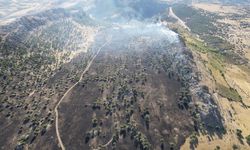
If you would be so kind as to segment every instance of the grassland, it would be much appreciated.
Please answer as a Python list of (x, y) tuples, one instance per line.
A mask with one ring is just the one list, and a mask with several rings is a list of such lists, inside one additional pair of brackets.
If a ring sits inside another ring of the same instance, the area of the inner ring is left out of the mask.
[[(243, 56), (236, 51), (238, 45), (234, 46), (234, 44), (229, 41), (222, 39), (220, 35), (227, 34), (228, 30), (225, 34), (217, 30), (224, 28), (213, 23), (222, 16), (215, 14), (209, 14), (212, 12), (207, 12), (204, 10), (197, 10), (191, 7), (187, 9), (193, 10), (188, 13), (184, 14), (180, 12), (185, 12), (183, 9), (187, 6), (181, 6), (182, 10), (178, 10), (180, 15), (184, 19), (191, 29), (191, 32), (181, 28), (180, 26), (173, 22), (170, 27), (180, 34), (181, 37), (188, 48), (192, 50), (197, 66), (203, 78), (201, 82), (207, 85), (211, 91), (213, 91), (216, 102), (224, 119), (224, 123), (227, 133), (223, 135), (223, 138), (216, 136), (209, 136), (202, 134), (198, 136), (198, 140), (197, 149), (215, 149), (219, 147), (221, 148), (230, 149), (236, 148), (249, 149), (248, 144), (246, 144), (246, 139), (243, 138), (243, 141), (239, 140), (236, 129), (242, 130), (243, 137), (249, 136), (249, 124), (248, 126), (249, 119), (243, 116), (249, 113), (249, 88), (248, 67), (247, 63), (242, 64), (240, 63), (235, 63), (237, 60), (235, 54), (241, 57)], [(207, 20), (213, 29), (208, 28), (200, 21), (194, 21), (199, 11), (203, 16), (202, 20)], [(192, 140), (191, 136), (183, 146), (182, 149), (188, 149)], [(199, 33), (192, 24), (199, 25)], [(213, 35), (211, 35), (210, 31), (215, 31)], [(231, 51), (223, 51), (226, 49), (231, 49)]]
[[(224, 56), (226, 60), (233, 64), (246, 64), (247, 62), (241, 55), (242, 47), (246, 47), (245, 43), (240, 47), (238, 46), (240, 41), (232, 43), (228, 35), (228, 24), (222, 24), (218, 22), (218, 20), (222, 20), (226, 17), (224, 16), (218, 15), (218, 14), (206, 11), (202, 9), (195, 9), (194, 7), (183, 5), (177, 5), (172, 8), (178, 17), (179, 17), (184, 21), (194, 34), (198, 35), (200, 39), (201, 39), (210, 47), (220, 52)], [(243, 19), (246, 16), (242, 15)], [(242, 30), (244, 29), (240, 29), (240, 31)], [(240, 35), (237, 37), (241, 37)]]
[[(247, 125), (248, 119), (243, 119), (246, 117), (240, 116), (249, 112), (249, 109), (245, 109), (245, 103), (249, 104), (248, 101), (245, 97), (243, 100), (241, 92), (237, 87), (237, 91), (233, 85), (228, 83), (228, 75), (231, 74), (228, 70), (228, 65), (223, 56), (216, 50), (212, 48), (207, 46), (204, 42), (195, 36), (189, 33), (187, 33), (188, 31), (180, 29), (175, 30), (179, 33), (187, 47), (188, 47), (193, 51), (194, 55), (198, 54), (198, 59), (200, 59), (196, 61), (201, 61), (203, 65), (197, 67), (206, 67), (200, 70), (204, 70), (203, 71), (207, 69), (207, 73), (201, 72), (202, 74), (206, 74), (212, 76), (212, 80), (204, 81), (207, 86), (208, 84), (210, 89), (216, 93), (217, 93), (216, 100), (219, 105), (221, 112), (225, 118), (238, 118), (232, 122), (226, 119), (225, 122), (226, 129), (228, 133), (224, 135), (222, 139), (216, 136), (212, 136), (213, 140), (209, 140), (211, 137), (202, 134), (198, 136), (198, 140), (197, 149), (213, 149), (220, 145), (226, 142), (226, 139), (231, 139), (233, 143), (239, 143), (235, 134), (235, 126), (233, 122), (238, 122), (237, 128), (243, 129), (244, 136), (249, 133), (249, 129)], [(182, 148), (185, 149), (189, 148), (189, 143), (193, 140), (189, 138)], [(230, 149), (233, 145), (226, 143), (223, 147)], [(238, 144), (237, 147), (247, 148), (247, 145)], [(232, 116), (228, 115), (228, 112), (232, 112), (235, 111), (235, 114)], [(229, 102), (233, 100), (235, 102)], [(233, 105), (229, 103), (235, 103)], [(207, 143), (210, 143), (208, 147)]]
[(218, 93), (224, 97), (234, 101), (241, 101), (242, 99), (241, 97), (236, 90), (228, 85), (226, 80), (224, 76), (225, 72), (225, 57), (216, 50), (206, 45), (204, 42), (193, 35), (189, 33), (185, 30), (178, 28), (174, 29), (178, 32), (183, 40), (187, 47), (194, 51), (203, 55), (206, 55), (206, 59), (203, 60), (204, 65), (208, 68), (211, 74), (215, 80), (218, 88)]

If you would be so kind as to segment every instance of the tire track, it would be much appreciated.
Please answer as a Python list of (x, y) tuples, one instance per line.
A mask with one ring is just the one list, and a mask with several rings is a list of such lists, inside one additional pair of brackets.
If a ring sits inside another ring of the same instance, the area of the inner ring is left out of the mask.
[(65, 147), (61, 138), (59, 130), (59, 116), (58, 109), (61, 103), (64, 99), (77, 84), (83, 79), (83, 75), (87, 72), (95, 59), (101, 50), (103, 48), (110, 42), (109, 41), (105, 42), (98, 50), (97, 53), (96, 53), (88, 64), (87, 66), (82, 73), (79, 80), (65, 92), (63, 96), (59, 101), (56, 106), (54, 110), (55, 111), (56, 119), (56, 133), (60, 148), (63, 150), (65, 150)]

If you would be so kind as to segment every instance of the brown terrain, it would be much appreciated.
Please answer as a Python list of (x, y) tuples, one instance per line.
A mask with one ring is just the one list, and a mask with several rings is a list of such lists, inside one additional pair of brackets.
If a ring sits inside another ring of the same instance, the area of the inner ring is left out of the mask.
[[(91, 2), (81, 1), (75, 6), (69, 2), (62, 1), (59, 7), (53, 8), (53, 2), (41, 4), (38, 1), (34, 2), (40, 11), (36, 12), (32, 3), (22, 1), (19, 12), (12, 1), (0, 3), (9, 6), (10, 11), (0, 5), (0, 146), (0, 150), (52, 150), (116, 150), (168, 150), (187, 149), (207, 150), (250, 149), (250, 94), (250, 27), (249, 6), (245, 5), (219, 2), (209, 3), (202, 3), (191, 1), (156, 0), (118, 1), (114, 4), (113, 0), (95, 2), (95, 7), (92, 8)], [(15, 14), (18, 19), (14, 19)], [(86, 7), (82, 4), (91, 6)]]
[[(203, 27), (203, 32), (197, 33), (194, 25), (198, 20), (193, 19), (193, 20), (184, 17), (180, 16), (190, 29), (191, 26), (191, 31), (186, 31), (181, 29), (177, 29), (177, 32), (181, 34), (187, 46), (192, 50), (198, 69), (201, 73), (202, 77), (201, 83), (208, 85), (210, 91), (213, 91), (213, 96), (217, 103), (221, 114), (224, 119), (224, 124), (227, 131), (222, 138), (218, 136), (209, 136), (201, 134), (198, 138), (199, 143), (195, 149), (213, 149), (217, 148), (226, 149), (249, 149), (249, 145), (243, 139), (248, 136), (250, 132), (250, 121), (246, 115), (250, 113), (249, 110), (250, 103), (249, 90), (250, 85), (249, 74), (249, 42), (249, 6), (239, 6), (202, 3), (194, 3), (192, 7), (193, 10), (197, 10), (201, 14), (207, 15), (202, 19), (207, 19), (214, 25), (214, 29), (220, 31), (214, 33), (206, 27), (206, 24), (200, 23), (198, 26)], [(209, 50), (215, 43), (211, 43), (208, 38), (211, 34), (215, 38), (222, 38), (225, 42), (231, 44), (233, 53), (238, 54), (238, 60), (233, 56), (225, 57), (222, 61), (221, 56), (216, 56), (217, 54)], [(222, 86), (228, 87), (236, 90), (241, 99), (236, 98), (236, 93), (231, 93)], [(189, 149), (191, 138), (189, 138), (181, 149)], [(183, 28), (183, 24), (176, 23), (169, 26), (171, 28)], [(210, 19), (209, 15), (216, 16), (215, 19)], [(182, 15), (177, 7), (175, 10), (180, 15)], [(242, 63), (235, 63), (241, 59)], [(172, 14), (174, 12), (170, 12), (170, 17)], [(199, 16), (193, 15), (193, 18)], [(203, 43), (204, 46), (199, 45)]]

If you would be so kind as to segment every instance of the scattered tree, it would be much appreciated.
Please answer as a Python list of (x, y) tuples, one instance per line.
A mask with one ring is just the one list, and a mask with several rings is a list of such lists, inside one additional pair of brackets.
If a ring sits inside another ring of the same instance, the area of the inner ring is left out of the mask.
[(250, 145), (250, 136), (249, 134), (246, 138), (246, 142)]

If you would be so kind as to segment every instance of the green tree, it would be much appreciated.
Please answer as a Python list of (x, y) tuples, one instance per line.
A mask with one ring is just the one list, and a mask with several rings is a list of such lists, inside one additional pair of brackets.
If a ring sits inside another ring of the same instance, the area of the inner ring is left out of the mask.
[(250, 136), (249, 134), (246, 138), (246, 142), (250, 145)]

